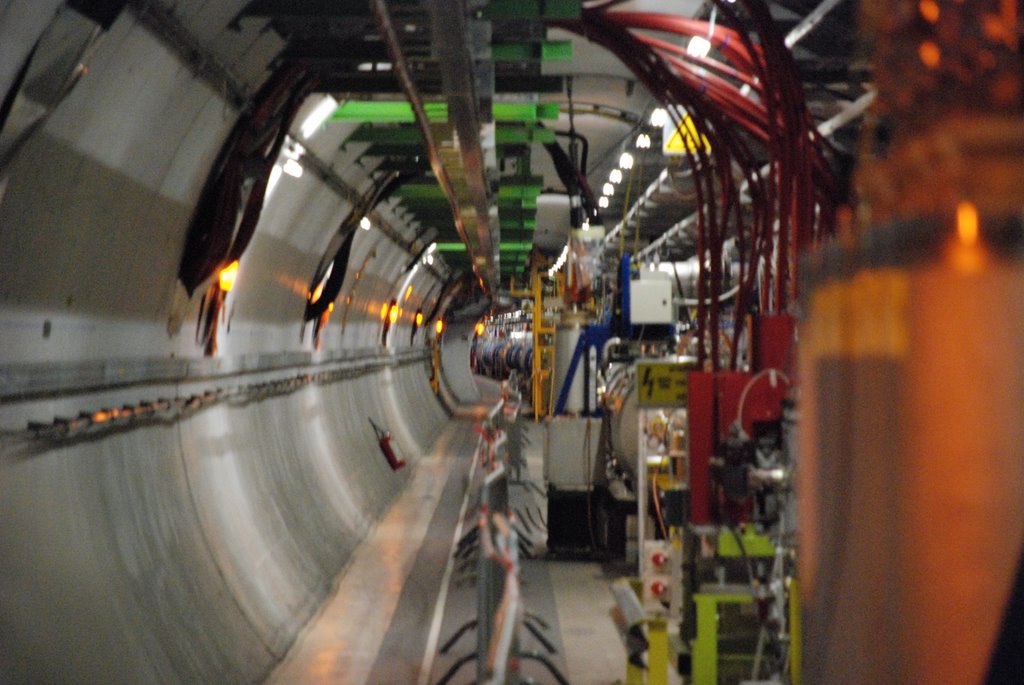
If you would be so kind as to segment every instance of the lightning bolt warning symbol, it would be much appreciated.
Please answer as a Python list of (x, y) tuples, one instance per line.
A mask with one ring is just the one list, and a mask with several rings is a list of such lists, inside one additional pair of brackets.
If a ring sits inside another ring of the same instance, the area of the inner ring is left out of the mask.
[(641, 387), (644, 388), (645, 394), (648, 400), (652, 399), (654, 395), (655, 382), (652, 376), (652, 370), (649, 366), (644, 368), (641, 380)]

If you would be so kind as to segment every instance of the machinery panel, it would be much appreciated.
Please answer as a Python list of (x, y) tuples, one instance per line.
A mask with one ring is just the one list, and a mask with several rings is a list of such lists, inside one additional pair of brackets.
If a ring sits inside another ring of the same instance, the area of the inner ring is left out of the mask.
[(649, 280), (637, 280), (631, 281), (630, 300), (630, 316), (632, 324), (671, 324), (675, 322), (672, 300), (672, 284), (671, 280), (651, 279)]
[(600, 420), (587, 418), (554, 417), (545, 425), (544, 462), (544, 478), (550, 485), (558, 489), (586, 489), (603, 480), (603, 462), (598, 459), (598, 449), (600, 441)]
[(653, 360), (637, 362), (637, 369), (638, 405), (644, 407), (680, 407), (686, 404), (689, 386), (688, 377), (693, 365), (689, 363), (680, 363), (672, 361)]

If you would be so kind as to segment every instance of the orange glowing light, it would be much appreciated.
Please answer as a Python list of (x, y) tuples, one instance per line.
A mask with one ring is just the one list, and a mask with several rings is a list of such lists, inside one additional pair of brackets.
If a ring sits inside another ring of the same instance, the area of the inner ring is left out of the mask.
[(443, 332), (444, 328), (444, 324), (443, 320), (439, 319), (438, 319), (435, 325), (436, 331), (436, 333), (440, 335)]
[(332, 302), (330, 303), (329, 304), (327, 310), (329, 312), (333, 312), (334, 310), (334, 303)]
[(405, 295), (405, 299), (408, 299), (412, 293), (413, 289), (412, 285), (409, 285), (406, 291)]
[(919, 48), (919, 56), (923, 64), (929, 68), (937, 68), (941, 62), (941, 50), (937, 44), (931, 41), (924, 41)]
[(239, 269), (239, 263), (236, 259), (220, 271), (219, 278), (219, 286), (222, 291), (226, 292), (230, 292), (236, 283)]
[(388, 304), (386, 301), (382, 306), (380, 313), (380, 317), (382, 321), (386, 319), (388, 315)]
[(482, 322), (478, 322), (475, 329), (476, 333), (477, 336), (481, 336), (483, 335), (485, 331), (485, 327), (483, 323)]
[(938, 3), (934, 0), (922, 0), (919, 4), (919, 11), (921, 16), (929, 23), (937, 23), (941, 15), (941, 11)]
[(418, 327), (422, 325), (424, 317), (422, 311), (418, 311), (415, 316), (415, 325)]
[(961, 202), (957, 208), (957, 234), (961, 244), (967, 247), (973, 247), (977, 245), (979, 236), (979, 220), (977, 207), (973, 204), (969, 202)]
[(311, 294), (309, 298), (311, 303), (316, 303), (320, 298), (322, 294), (325, 283), (325, 280), (319, 284)]
[(396, 304), (392, 304), (390, 309), (389, 316), (389, 320), (391, 324), (396, 323), (399, 317), (399, 310)]
[(963, 273), (970, 274), (980, 272), (986, 265), (986, 253), (980, 244), (979, 225), (979, 216), (977, 207), (969, 202), (961, 202), (957, 208), (956, 231), (956, 241), (951, 245), (950, 255), (954, 268)]

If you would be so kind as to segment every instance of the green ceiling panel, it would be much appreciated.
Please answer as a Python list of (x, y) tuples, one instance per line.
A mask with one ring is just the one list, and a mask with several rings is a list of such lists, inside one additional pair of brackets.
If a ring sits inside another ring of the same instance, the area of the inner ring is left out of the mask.
[(541, 53), (541, 59), (545, 61), (570, 61), (573, 57), (573, 46), (572, 42), (567, 40), (555, 41), (544, 40), (540, 43)]
[[(415, 123), (415, 117), (411, 104), (406, 101), (371, 101), (349, 100), (340, 105), (331, 116), (331, 120), (360, 121), (378, 123)], [(448, 120), (448, 108), (447, 103), (436, 103), (426, 102), (423, 106), (429, 121), (442, 124)]]
[(511, 197), (502, 197), (499, 193), (499, 213), (507, 211), (514, 212), (525, 209), (536, 210), (537, 204), (537, 196)]
[(408, 145), (415, 146), (421, 149), (424, 144), (423, 138), (419, 129), (413, 126), (403, 127), (362, 125), (348, 138), (348, 142), (358, 142), (381, 143), (392, 145)]
[(573, 55), (572, 42), (567, 40), (554, 41), (544, 40), (536, 40), (510, 43), (501, 43), (492, 45), (492, 57), (495, 62), (527, 62), (532, 61), (571, 60)]
[(503, 233), (509, 230), (514, 230), (531, 231), (536, 229), (536, 218), (527, 219), (521, 218), (510, 218), (500, 217), (500, 227)]
[(520, 177), (504, 178), (500, 180), (499, 195), (499, 200), (512, 199), (518, 198), (523, 199), (531, 198), (535, 200), (541, 192), (543, 185), (543, 177), (539, 176), (533, 177)]
[(465, 251), (466, 249), (465, 245), (461, 242), (436, 242), (436, 248), (438, 252), (454, 252)]
[(492, 0), (482, 11), (481, 16), (487, 20), (554, 19), (577, 19), (581, 16), (582, 5), (581, 0)]
[[(375, 123), (415, 123), (415, 118), (411, 105), (404, 101), (370, 101), (350, 100), (341, 104), (331, 116), (331, 120), (356, 121)], [(559, 103), (494, 103), (492, 108), (495, 121), (535, 122), (541, 120), (553, 120), (558, 118), (559, 110)], [(428, 103), (423, 105), (430, 122), (441, 123), (448, 122), (448, 107), (446, 103)]]
[(515, 103), (499, 102), (492, 105), (493, 118), (496, 122), (507, 121), (534, 122), (541, 120), (557, 120), (559, 113), (559, 103)]
[(537, 126), (518, 126), (510, 124), (498, 124), (496, 131), (496, 144), (500, 146), (505, 145), (510, 145), (535, 143), (551, 143), (555, 141), (556, 135), (554, 130)]
[(445, 206), (448, 206), (448, 201), (442, 189), (435, 183), (411, 183), (403, 185), (399, 188), (396, 194), (404, 199), (413, 201), (426, 200), (443, 202)]

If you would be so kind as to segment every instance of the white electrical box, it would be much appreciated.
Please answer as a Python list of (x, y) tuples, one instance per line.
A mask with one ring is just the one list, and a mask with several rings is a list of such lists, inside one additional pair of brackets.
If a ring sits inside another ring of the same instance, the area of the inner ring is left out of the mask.
[(673, 288), (672, 281), (665, 279), (643, 279), (630, 281), (630, 322), (635, 325), (654, 324), (673, 324), (676, 320), (674, 309), (672, 302)]

